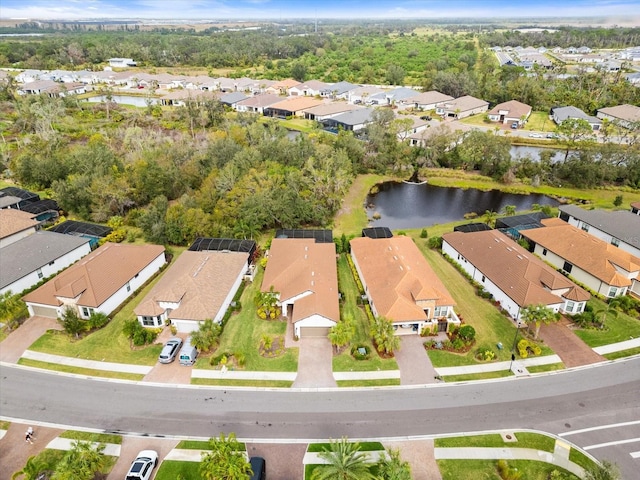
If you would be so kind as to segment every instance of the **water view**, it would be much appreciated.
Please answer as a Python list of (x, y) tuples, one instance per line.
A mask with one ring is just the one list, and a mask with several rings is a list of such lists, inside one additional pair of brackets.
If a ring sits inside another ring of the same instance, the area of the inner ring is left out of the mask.
[(558, 202), (552, 198), (539, 194), (522, 195), (507, 193), (496, 190), (486, 191), (448, 187), (439, 187), (426, 184), (412, 184), (401, 182), (385, 182), (378, 185), (379, 193), (367, 196), (366, 204), (368, 217), (372, 218), (375, 213), (381, 214), (381, 218), (372, 222), (372, 226), (384, 226), (394, 229), (403, 229), (418, 228), (461, 220), (470, 212), (476, 212), (480, 218), (486, 210), (502, 212), (507, 205), (516, 206), (516, 212), (530, 209), (533, 204), (557, 206)]

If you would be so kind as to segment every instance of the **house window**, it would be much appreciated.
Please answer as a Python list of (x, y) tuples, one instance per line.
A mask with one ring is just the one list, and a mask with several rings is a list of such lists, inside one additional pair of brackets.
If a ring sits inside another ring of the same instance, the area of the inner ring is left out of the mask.
[(126, 285), (126, 291), (128, 292), (132, 291), (131, 290), (130, 282), (127, 282)]
[(434, 313), (434, 317), (443, 317), (447, 315), (448, 307), (446, 306), (443, 306), (439, 307), (435, 307)]
[(614, 237), (613, 237), (611, 241), (611, 244), (617, 247), (619, 246), (620, 242), (620, 240)]
[(50, 266), (54, 265), (55, 261), (50, 261), (48, 265)]
[(584, 223), (582, 223), (581, 228), (583, 231), (588, 232), (589, 230), (589, 225)]
[(430, 310), (429, 308), (425, 308), (424, 311), (427, 318), (428, 319), (432, 318), (430, 316)]
[(542, 252), (542, 255), (545, 256), (547, 255), (547, 250), (545, 247)]
[(147, 316), (143, 316), (142, 319), (142, 324), (145, 326), (155, 326), (154, 317)]
[(41, 268), (38, 268), (37, 271), (37, 275), (39, 279), (42, 279), (44, 276)]
[(565, 261), (563, 266), (563, 270), (569, 274), (571, 273), (573, 265), (570, 263), (566, 261)]
[(88, 318), (89, 317), (94, 313), (94, 309), (86, 307), (81, 307), (82, 311), (82, 315), (84, 318)]
[(486, 279), (484, 275), (482, 275), (481, 280), (482, 283), (484, 283)]
[(614, 297), (616, 296), (618, 292), (618, 288), (616, 287), (610, 287), (609, 291), (607, 296), (610, 297)]
[(571, 313), (575, 310), (574, 309), (575, 303), (572, 301), (567, 301), (565, 309), (566, 312)]

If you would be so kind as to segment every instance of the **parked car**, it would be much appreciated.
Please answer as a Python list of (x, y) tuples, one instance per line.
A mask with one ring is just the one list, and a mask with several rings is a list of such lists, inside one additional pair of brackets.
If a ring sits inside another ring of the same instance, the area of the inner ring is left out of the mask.
[(157, 466), (158, 460), (158, 452), (151, 450), (144, 450), (139, 452), (136, 458), (132, 463), (124, 480), (147, 480), (151, 478), (153, 469)]
[(428, 115), (423, 115), (425, 116), (421, 116), (420, 119), (427, 121), (431, 121), (432, 119), (432, 117)]
[(191, 337), (188, 337), (180, 351), (179, 357), (179, 361), (180, 365), (190, 366), (194, 364), (198, 355), (197, 349), (191, 345)]
[(529, 137), (534, 138), (543, 138), (543, 135), (539, 133), (531, 133), (530, 132)]
[(559, 135), (555, 133), (548, 133), (546, 136), (546, 138), (551, 139), (555, 139), (559, 138)]
[(251, 457), (250, 462), (252, 473), (250, 480), (266, 480), (266, 463), (264, 458), (260, 457)]
[(165, 364), (173, 362), (175, 359), (183, 342), (181, 338), (175, 337), (165, 343), (159, 357), (158, 361)]
[(518, 126), (518, 122), (515, 122), (511, 124), (511, 129), (518, 129), (519, 125)]

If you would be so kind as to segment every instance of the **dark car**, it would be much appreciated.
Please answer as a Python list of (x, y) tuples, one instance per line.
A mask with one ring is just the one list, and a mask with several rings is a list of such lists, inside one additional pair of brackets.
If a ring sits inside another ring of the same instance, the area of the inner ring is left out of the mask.
[(428, 115), (424, 115), (426, 116), (421, 116), (420, 119), (427, 121), (431, 121), (432, 119), (432, 117)]
[(252, 473), (250, 480), (266, 480), (266, 463), (264, 458), (260, 457), (251, 457), (250, 462)]
[(159, 356), (159, 363), (170, 363), (174, 361), (182, 344), (182, 339), (175, 337), (165, 343), (161, 352)]

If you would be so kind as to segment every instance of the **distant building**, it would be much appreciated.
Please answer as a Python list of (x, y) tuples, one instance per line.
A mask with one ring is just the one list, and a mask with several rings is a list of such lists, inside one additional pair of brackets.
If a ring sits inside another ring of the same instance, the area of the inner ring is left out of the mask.
[(121, 68), (131, 67), (135, 67), (137, 65), (135, 61), (133, 59), (129, 58), (112, 58), (108, 60), (109, 64), (110, 67)]

